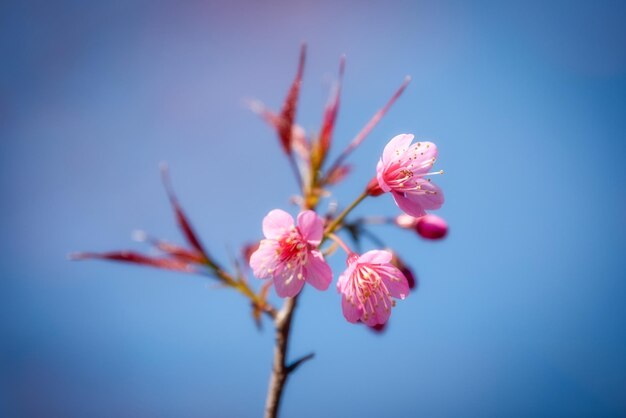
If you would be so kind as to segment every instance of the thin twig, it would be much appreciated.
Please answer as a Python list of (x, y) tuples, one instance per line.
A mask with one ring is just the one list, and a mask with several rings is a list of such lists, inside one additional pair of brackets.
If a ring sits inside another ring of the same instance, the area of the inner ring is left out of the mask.
[(316, 354), (312, 352), (307, 355), (304, 356), (290, 364), (287, 368), (287, 372), (290, 373), (294, 372), (295, 370), (305, 362), (312, 359), (315, 355)]

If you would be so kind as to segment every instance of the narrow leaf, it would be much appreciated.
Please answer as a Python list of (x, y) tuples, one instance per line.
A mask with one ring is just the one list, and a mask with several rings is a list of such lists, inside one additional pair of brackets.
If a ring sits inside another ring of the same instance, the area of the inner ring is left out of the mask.
[(201, 264), (205, 263), (205, 257), (195, 249), (188, 249), (172, 243), (153, 237), (142, 231), (133, 231), (133, 238), (137, 241), (142, 242), (146, 242), (152, 245), (156, 248), (173, 257), (185, 262), (192, 263)]
[(404, 91), (410, 82), (411, 78), (407, 76), (402, 84), (389, 100), (384, 107), (377, 111), (374, 115), (362, 129), (354, 138), (342, 153), (335, 161), (328, 172), (331, 172), (343, 163), (343, 162), (352, 151), (358, 147), (378, 123)]
[(328, 173), (325, 183), (329, 185), (333, 185), (338, 183), (342, 181), (349, 174), (353, 167), (349, 165), (342, 165), (337, 167), (333, 171)]
[(320, 142), (322, 153), (322, 161), (328, 153), (332, 140), (332, 135), (334, 130), (335, 124), (339, 109), (341, 89), (345, 67), (345, 56), (342, 56), (340, 60), (339, 75), (337, 84), (334, 88), (328, 103), (325, 109), (324, 116), (320, 133)]
[(296, 113), (299, 95), (303, 74), (306, 55), (306, 44), (303, 44), (301, 48), (299, 63), (296, 75), (291, 85), (280, 113), (280, 122), (278, 132), (281, 144), (286, 154), (290, 155), (292, 148), (292, 125), (294, 124)]
[(74, 260), (99, 259), (131, 263), (136, 264), (150, 266), (162, 269), (193, 273), (197, 271), (187, 263), (177, 259), (149, 257), (139, 253), (131, 251), (112, 251), (114, 252), (94, 253), (78, 253), (70, 254), (69, 259)]
[(167, 193), (175, 213), (178, 225), (189, 244), (193, 247), (208, 260), (209, 258), (204, 248), (192, 227), (187, 217), (183, 211), (174, 193), (169, 175), (169, 171), (166, 164), (161, 165), (162, 180)]

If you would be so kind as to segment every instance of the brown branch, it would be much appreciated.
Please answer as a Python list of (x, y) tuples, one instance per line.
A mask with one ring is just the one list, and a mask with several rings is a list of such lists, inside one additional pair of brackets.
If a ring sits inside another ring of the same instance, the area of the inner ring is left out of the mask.
[(287, 298), (282, 308), (278, 313), (275, 319), (276, 344), (274, 350), (274, 355), (272, 371), (269, 384), (264, 417), (267, 418), (277, 418), (278, 412), (285, 384), (290, 373), (294, 371), (298, 366), (308, 359), (312, 358), (312, 355), (306, 356), (289, 365), (286, 364), (286, 359), (291, 326), (294, 310), (296, 306), (298, 296), (291, 298)]
[(237, 280), (224, 270), (218, 269), (212, 273), (227, 286), (231, 287), (238, 291), (243, 295), (248, 298), (255, 307), (266, 314), (271, 318), (275, 320), (279, 314), (273, 306), (260, 298), (248, 285), (246, 282), (241, 279)]
[(310, 353), (306, 355), (291, 363), (287, 368), (288, 373), (292, 373), (293, 372), (300, 366), (305, 362), (314, 358), (315, 354), (316, 353)]

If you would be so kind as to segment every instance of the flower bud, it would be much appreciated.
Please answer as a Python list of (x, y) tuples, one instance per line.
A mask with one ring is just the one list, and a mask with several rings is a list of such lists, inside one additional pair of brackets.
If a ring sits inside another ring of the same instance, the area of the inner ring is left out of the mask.
[(448, 230), (448, 226), (445, 220), (435, 215), (429, 214), (419, 218), (415, 228), (419, 235), (425, 239), (436, 240), (444, 238), (447, 234)]
[(247, 266), (250, 262), (250, 259), (253, 253), (257, 251), (259, 249), (260, 243), (261, 242), (256, 242), (252, 243), (248, 243), (244, 245), (241, 249), (241, 255)]
[(409, 285), (409, 289), (414, 289), (417, 285), (417, 280), (412, 270), (398, 255), (394, 253), (391, 263), (399, 269), (403, 273), (406, 278)]
[(374, 177), (368, 184), (366, 188), (366, 192), (367, 192), (369, 196), (375, 197), (384, 194), (384, 192), (380, 187), (378, 181), (376, 177)]

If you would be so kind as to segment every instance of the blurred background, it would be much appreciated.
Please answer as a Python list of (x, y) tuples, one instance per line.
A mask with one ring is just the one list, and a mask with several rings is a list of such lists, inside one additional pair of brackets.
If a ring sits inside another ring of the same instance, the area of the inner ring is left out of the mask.
[[(315, 359), (301, 367), (287, 385), (282, 417), (429, 417), (626, 416), (626, 163), (626, 6), (625, 2), (359, 1), (129, 1), (89, 2), (64, 0), (5, 2), (0, 5), (0, 227), (5, 238), (0, 241), (0, 416), (14, 417), (254, 417), (262, 414), (274, 340), (269, 323), (258, 333), (244, 298), (199, 277), (107, 262), (68, 262), (65, 255), (76, 250), (142, 249), (129, 235), (136, 228), (182, 243), (159, 177), (158, 162), (168, 161), (179, 198), (210, 251), (224, 261), (244, 243), (260, 239), (262, 216), (275, 207), (296, 211), (287, 200), (297, 191), (273, 132), (243, 105), (245, 98), (257, 98), (278, 109), (295, 72), (300, 42), (310, 46), (298, 120), (307, 131), (319, 131), (322, 112), (342, 54), (347, 55), (347, 69), (333, 152), (337, 154), (410, 73), (411, 86), (351, 160), (357, 167), (348, 181), (334, 190), (340, 205), (349, 203), (369, 180), (387, 139), (406, 131), (436, 142), (441, 153), (436, 167), (447, 173), (434, 179), (445, 191), (447, 202), (439, 212), (452, 226), (445, 242), (428, 243), (409, 232), (382, 226), (375, 230), (416, 269), (420, 288), (394, 310), (388, 329), (382, 336), (343, 320), (338, 293), (306, 289), (296, 314), (291, 358), (315, 351)], [(387, 195), (360, 205), (354, 215), (400, 213)], [(340, 252), (331, 261), (337, 275), (345, 264)]]

